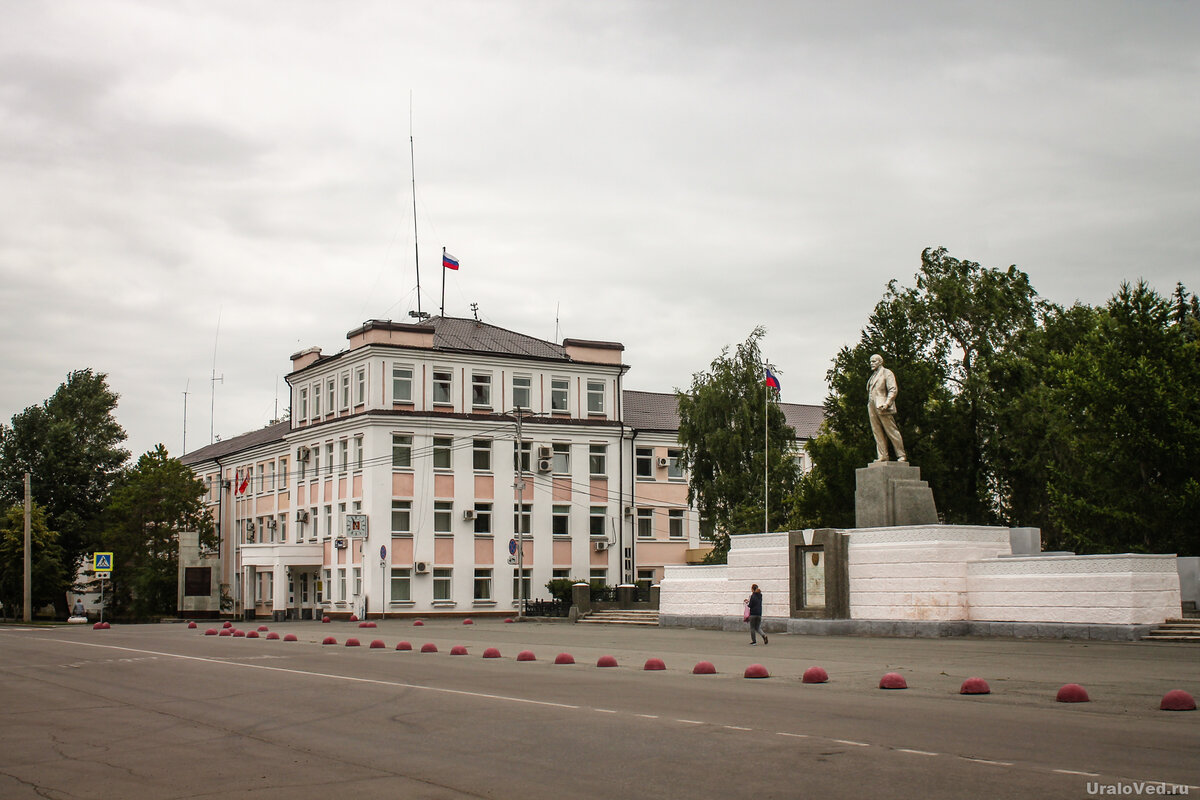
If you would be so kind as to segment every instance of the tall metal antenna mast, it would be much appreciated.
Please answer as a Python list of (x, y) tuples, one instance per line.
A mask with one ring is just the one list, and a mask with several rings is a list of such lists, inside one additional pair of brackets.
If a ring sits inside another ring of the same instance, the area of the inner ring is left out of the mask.
[(190, 385), (190, 379), (188, 379), (185, 384), (185, 389), (183, 393), (184, 404), (183, 405), (183, 435), (182, 450), (181, 454), (186, 454), (187, 412), (187, 401)]
[(416, 274), (417, 316), (419, 322), (422, 318), (419, 267), (419, 250), (417, 240), (417, 212), (415, 178), (415, 149), (412, 126), (412, 94), (410, 90), (410, 162), (412, 181), (412, 190), (414, 233), (414, 257)]
[(214, 340), (214, 350), (211, 379), (210, 423), (210, 446), (215, 440), (215, 386), (218, 381), (223, 383), (223, 374), (219, 377), (216, 375), (215, 368), (221, 316), (221, 311), (219, 309), (216, 333)]

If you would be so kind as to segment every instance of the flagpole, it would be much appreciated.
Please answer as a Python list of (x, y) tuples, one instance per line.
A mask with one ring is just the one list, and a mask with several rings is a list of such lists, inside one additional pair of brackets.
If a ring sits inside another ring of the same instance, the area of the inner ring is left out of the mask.
[(440, 315), (444, 317), (444, 304), (445, 282), (445, 277), (446, 269), (445, 262), (446, 248), (443, 246), (442, 282)]
[[(764, 533), (769, 533), (769, 479), (768, 475), (769, 455), (768, 420), (768, 403), (770, 387), (764, 374), (763, 382), (764, 394)], [(764, 371), (770, 370), (768, 366), (764, 363)]]

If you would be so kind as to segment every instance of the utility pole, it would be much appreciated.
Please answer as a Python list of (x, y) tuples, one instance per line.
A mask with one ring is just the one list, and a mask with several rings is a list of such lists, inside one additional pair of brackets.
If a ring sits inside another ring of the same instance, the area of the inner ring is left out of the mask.
[(514, 516), (515, 524), (515, 537), (517, 542), (518, 610), (518, 618), (524, 618), (525, 590), (523, 560), (524, 539), (522, 523), (524, 519), (523, 510), (523, 494), (525, 487), (525, 483), (523, 471), (523, 462), (522, 419), (521, 410), (518, 406), (515, 412), (516, 416), (516, 445), (518, 474), (515, 486), (518, 499), (517, 512)]
[(32, 594), (31, 571), (32, 556), (31, 539), (31, 474), (27, 471), (24, 476), (24, 565), (23, 574), (24, 590), (23, 599), (24, 603), (23, 622), (32, 622)]

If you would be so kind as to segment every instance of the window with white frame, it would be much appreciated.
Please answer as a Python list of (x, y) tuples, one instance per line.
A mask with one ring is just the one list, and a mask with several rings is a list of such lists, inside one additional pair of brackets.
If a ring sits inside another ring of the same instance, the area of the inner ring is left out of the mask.
[(309, 509), (309, 519), (310, 523), (309, 534), (309, 541), (316, 541), (319, 536), (319, 518), (318, 507), (314, 506)]
[(449, 470), (452, 466), (452, 457), (453, 437), (441, 437), (435, 436), (433, 439), (433, 466), (435, 470)]
[(411, 519), (412, 501), (408, 500), (393, 500), (391, 506), (391, 532), (394, 534), (407, 534), (411, 532)]
[(255, 573), (256, 575), (256, 601), (261, 604), (268, 604), (273, 602), (273, 573), (269, 571), (259, 571)]
[(278, 487), (280, 491), (286, 491), (288, 487), (289, 474), (288, 470), (289, 462), (285, 456), (279, 459), (279, 470), (280, 474)]
[(404, 603), (411, 602), (412, 598), (411, 585), (412, 580), (410, 568), (392, 568), (390, 578), (390, 603)]
[(683, 480), (685, 477), (683, 468), (681, 463), (682, 453), (681, 449), (672, 448), (667, 450), (667, 475), (669, 480)]
[(348, 469), (349, 455), (349, 441), (346, 439), (341, 439), (339, 443), (339, 472), (345, 473)]
[(257, 465), (257, 475), (256, 484), (258, 493), (262, 493), (266, 488), (265, 478), (266, 474), (265, 465), (261, 463)]
[(312, 387), (313, 417), (318, 419), (321, 415), (321, 406), (320, 383), (318, 382), (311, 385)]
[(586, 385), (587, 387), (587, 410), (589, 414), (604, 414), (604, 405), (605, 385), (604, 381), (594, 380), (588, 380)]
[(645, 538), (653, 536), (653, 508), (637, 508), (637, 536)]
[(566, 413), (569, 409), (569, 379), (562, 377), (555, 377), (551, 379), (551, 411), (557, 413)]
[(336, 395), (336, 385), (334, 377), (329, 377), (326, 383), (327, 409), (327, 413), (332, 413), (335, 411)]
[(474, 571), (474, 578), (473, 599), (476, 601), (488, 601), (492, 600), (492, 569), (488, 568), (476, 568)]
[(359, 367), (355, 373), (355, 405), (364, 405), (366, 401), (366, 369)]
[(410, 366), (397, 364), (393, 364), (392, 371), (392, 403), (411, 403), (413, 398), (412, 388), (413, 378), (413, 371)]
[(638, 479), (653, 479), (654, 475), (654, 448), (650, 447), (637, 447), (635, 450), (635, 474)]
[(276, 465), (274, 461), (267, 462), (266, 489), (273, 492), (276, 488)]
[(363, 466), (364, 443), (362, 434), (354, 437), (354, 470), (362, 470)]
[(607, 568), (590, 568), (589, 581), (593, 588), (604, 588), (607, 584), (607, 580), (608, 572)]
[(310, 447), (311, 456), (313, 460), (313, 479), (317, 480), (320, 474), (321, 448), (319, 443), (315, 443)]
[(491, 381), (492, 377), (490, 373), (472, 373), (472, 408), (491, 408)]
[(561, 579), (570, 579), (570, 575), (571, 571), (570, 568), (553, 568), (551, 577), (556, 580)]
[(435, 602), (440, 601), (450, 601), (452, 598), (452, 576), (453, 572), (451, 568), (435, 568), (433, 571), (433, 599)]
[(521, 598), (530, 599), (532, 595), (532, 569), (528, 568), (521, 570), (514, 568), (513, 573), (513, 596), (515, 600)]
[(485, 502), (476, 502), (474, 505), (475, 518), (474, 523), (474, 533), (479, 534), (488, 534), (492, 533), (491, 521), (492, 513), (492, 504)]
[(353, 569), (353, 584), (354, 596), (357, 597), (362, 595), (362, 568), (356, 565)]
[(525, 375), (514, 375), (512, 379), (512, 404), (514, 408), (527, 409), (531, 409), (532, 387), (532, 377)]
[(553, 473), (563, 475), (570, 474), (570, 443), (553, 443), (552, 448), (552, 469)]
[(337, 507), (336, 530), (339, 535), (345, 534), (346, 529), (345, 521), (346, 515), (346, 502), (340, 502)]
[(681, 509), (672, 509), (668, 511), (669, 533), (669, 538), (683, 538), (685, 535), (685, 511)]
[(589, 536), (600, 537), (606, 536), (606, 516), (607, 508), (604, 506), (591, 506), (589, 513)]
[(591, 476), (598, 477), (607, 475), (607, 444), (589, 444), (589, 472)]
[(452, 529), (453, 501), (435, 501), (434, 506), (433, 525), (435, 534), (452, 534)]
[(325, 451), (326, 461), (326, 474), (332, 474), (334, 469), (334, 443), (331, 441), (326, 443)]
[(532, 504), (527, 503), (523, 504), (514, 504), (514, 533), (529, 534), (531, 530)]
[(345, 567), (338, 568), (338, 591), (337, 600), (344, 602), (347, 598), (347, 588), (346, 573), (347, 571)]
[(307, 388), (299, 388), (299, 413), (298, 418), (301, 420), (308, 420), (308, 392)]
[(514, 471), (529, 473), (531, 470), (531, 464), (532, 442), (528, 441), (514, 441)]
[(452, 388), (452, 372), (449, 370), (433, 370), (433, 393), (432, 397), (434, 405), (449, 405), (453, 403)]
[(392, 434), (392, 464), (393, 468), (408, 469), (412, 467), (412, 455), (413, 439), (412, 435), (406, 434)]
[(345, 372), (340, 375), (341, 381), (341, 409), (346, 410), (350, 408), (351, 386), (351, 377), (349, 372)]
[(288, 540), (288, 536), (287, 532), (288, 528), (288, 521), (286, 512), (278, 515), (275, 533), (278, 535), (278, 540), (285, 544)]
[(569, 524), (570, 514), (570, 505), (552, 505), (552, 533), (556, 536), (568, 536), (570, 532)]
[(492, 440), (488, 439), (474, 439), (472, 445), (472, 462), (473, 470), (477, 472), (491, 472), (492, 468)]

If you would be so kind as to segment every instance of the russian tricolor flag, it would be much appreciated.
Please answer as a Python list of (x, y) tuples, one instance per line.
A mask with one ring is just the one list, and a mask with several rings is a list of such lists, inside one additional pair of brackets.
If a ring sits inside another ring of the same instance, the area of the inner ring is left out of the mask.
[(459, 259), (443, 251), (443, 268), (454, 270), (459, 270)]
[(768, 368), (764, 371), (766, 372), (765, 382), (767, 387), (775, 389), (777, 391), (781, 391), (781, 386), (777, 377)]

